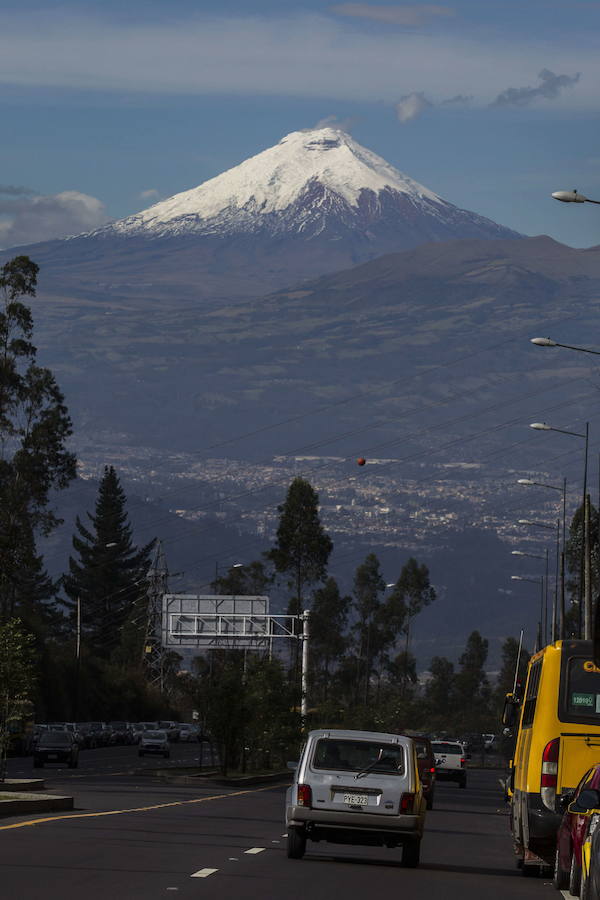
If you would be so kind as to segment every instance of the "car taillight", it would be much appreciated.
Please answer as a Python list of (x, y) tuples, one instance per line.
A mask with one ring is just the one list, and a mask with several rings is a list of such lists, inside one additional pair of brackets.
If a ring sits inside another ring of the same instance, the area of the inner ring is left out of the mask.
[(401, 797), (400, 810), (401, 812), (406, 813), (412, 810), (414, 802), (414, 793), (403, 793)]
[(547, 808), (553, 810), (555, 809), (556, 795), (556, 790), (558, 778), (558, 763), (560, 742), (560, 738), (556, 738), (547, 743), (542, 755), (541, 780), (541, 788), (540, 792), (542, 801)]
[(310, 786), (305, 784), (299, 784), (297, 794), (297, 805), (309, 808), (312, 807), (312, 791)]
[(460, 764), (462, 768), (463, 767), (465, 766), (465, 759), (463, 756), (460, 760)]
[(430, 773), (433, 774), (437, 773), (436, 772), (435, 766), (430, 768)]

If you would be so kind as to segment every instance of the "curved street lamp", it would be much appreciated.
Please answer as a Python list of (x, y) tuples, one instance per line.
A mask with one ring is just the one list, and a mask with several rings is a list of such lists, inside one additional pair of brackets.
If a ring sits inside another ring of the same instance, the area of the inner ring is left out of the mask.
[(593, 200), (580, 193), (575, 189), (571, 191), (556, 191), (552, 193), (551, 197), (561, 202), (576, 203), (583, 203), (587, 202), (595, 204), (600, 204), (600, 201)]
[(596, 351), (591, 349), (577, 346), (564, 344), (556, 341), (548, 337), (546, 338), (540, 337), (536, 337), (529, 340), (531, 343), (537, 346), (544, 347), (559, 347), (569, 349), (594, 355), (600, 355), (600, 351)]

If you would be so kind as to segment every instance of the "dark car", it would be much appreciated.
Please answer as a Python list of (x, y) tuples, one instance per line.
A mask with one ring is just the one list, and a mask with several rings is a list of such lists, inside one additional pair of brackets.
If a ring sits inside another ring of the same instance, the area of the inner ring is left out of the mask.
[(78, 768), (79, 747), (71, 732), (63, 730), (61, 731), (46, 731), (41, 734), (34, 749), (33, 758), (34, 769), (42, 767), (47, 763), (67, 763), (70, 768)]
[(558, 830), (553, 882), (556, 888), (560, 890), (567, 888), (573, 896), (579, 896), (581, 881), (582, 847), (587, 835), (590, 817), (587, 807), (597, 805), (589, 802), (592, 795), (598, 800), (600, 787), (600, 763), (589, 769), (584, 775), (573, 793), (563, 795), (562, 805), (565, 810)]
[(433, 807), (434, 795), (436, 779), (436, 774), (435, 757), (430, 739), (424, 735), (407, 734), (411, 737), (414, 743), (416, 752), (419, 775), (427, 808), (430, 811)]
[(600, 792), (594, 792), (596, 796), (580, 798), (579, 803), (583, 799), (586, 803), (589, 818), (586, 837), (582, 849), (582, 863), (581, 900), (600, 900), (600, 827)]

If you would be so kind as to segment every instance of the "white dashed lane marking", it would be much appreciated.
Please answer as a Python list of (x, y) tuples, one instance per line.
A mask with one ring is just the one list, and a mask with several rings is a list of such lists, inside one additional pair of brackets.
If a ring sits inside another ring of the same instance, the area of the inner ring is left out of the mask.
[(219, 870), (215, 868), (203, 868), (192, 874), (190, 877), (199, 878), (205, 878), (210, 876)]
[(256, 848), (251, 848), (245, 851), (244, 850), (245, 854), (250, 855), (254, 855), (262, 852), (267, 848), (261, 847), (254, 847)]

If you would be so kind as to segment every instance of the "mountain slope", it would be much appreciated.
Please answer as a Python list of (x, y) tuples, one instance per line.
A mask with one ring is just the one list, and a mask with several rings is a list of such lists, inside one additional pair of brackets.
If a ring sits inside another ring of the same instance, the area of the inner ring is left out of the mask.
[(327, 127), (308, 132), (293, 132), (269, 149), (193, 189), (173, 196), (143, 211), (94, 231), (64, 240), (4, 251), (2, 258), (25, 251), (42, 266), (47, 292), (57, 295), (72, 295), (82, 299), (96, 294), (123, 300), (145, 297), (158, 300), (177, 295), (191, 301), (256, 296), (389, 253), (430, 242), (462, 238), (491, 239), (516, 238), (520, 235), (483, 217), (450, 204), (338, 130)]

